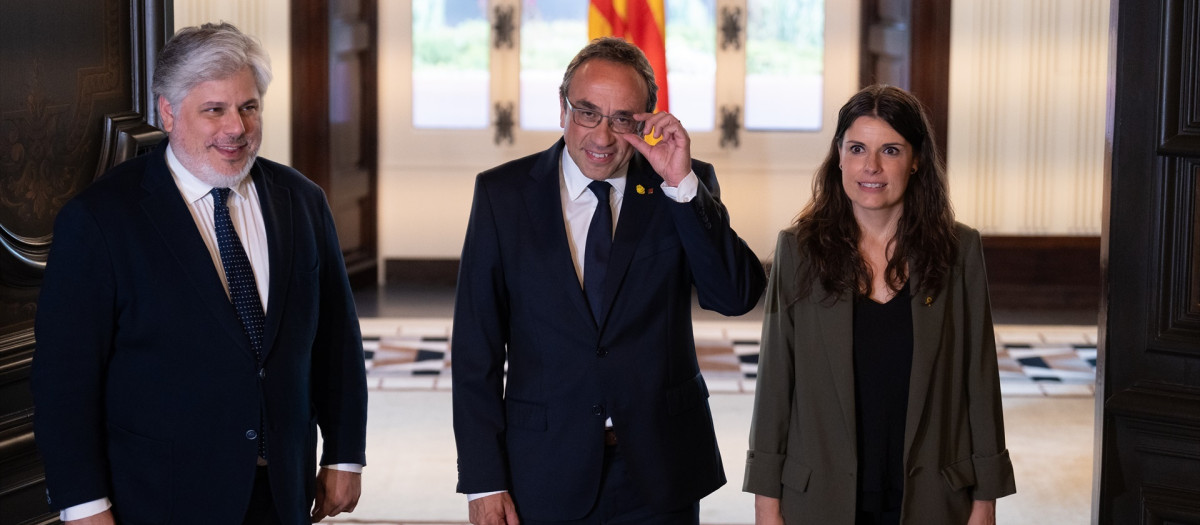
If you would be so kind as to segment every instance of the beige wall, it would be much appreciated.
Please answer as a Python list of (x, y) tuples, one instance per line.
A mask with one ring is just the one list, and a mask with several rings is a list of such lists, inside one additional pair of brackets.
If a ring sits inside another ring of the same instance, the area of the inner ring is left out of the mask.
[(1030, 235), (1100, 235), (1101, 225), (1109, 12), (1107, 0), (955, 0), (953, 14), (948, 154), (952, 198), (960, 219), (988, 233)]

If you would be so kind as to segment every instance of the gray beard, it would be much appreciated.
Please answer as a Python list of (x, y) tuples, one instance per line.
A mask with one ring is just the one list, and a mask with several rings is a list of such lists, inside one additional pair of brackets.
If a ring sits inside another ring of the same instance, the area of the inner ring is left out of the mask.
[(240, 184), (248, 175), (257, 158), (257, 151), (249, 157), (244, 167), (238, 173), (230, 175), (218, 172), (210, 165), (206, 163), (200, 163), (196, 168), (188, 167), (186, 161), (192, 159), (185, 159), (176, 152), (176, 156), (180, 158), (181, 163), (184, 163), (197, 179), (216, 188), (231, 188)]

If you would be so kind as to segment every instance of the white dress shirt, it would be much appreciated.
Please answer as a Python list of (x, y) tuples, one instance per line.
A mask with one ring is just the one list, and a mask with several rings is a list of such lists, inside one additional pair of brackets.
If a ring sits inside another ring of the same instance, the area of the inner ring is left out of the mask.
[[(232, 223), (251, 265), (264, 314), (267, 310), (269, 275), (269, 254), (266, 228), (258, 195), (254, 181), (248, 175), (237, 185), (232, 187), (227, 202)], [(228, 294), (228, 286), (215, 233), (214, 218), (214, 200), (211, 194), (212, 186), (200, 180), (184, 167), (168, 145), (166, 152), (167, 165), (175, 183), (185, 201), (211, 257), (219, 277)], [(111, 507), (111, 501), (106, 497), (63, 509), (60, 513), (60, 521), (76, 520), (101, 513)], [(362, 465), (354, 464), (335, 464), (322, 467), (361, 473)], [(260, 458), (259, 465), (266, 465), (265, 459)]]
[[(584, 254), (581, 248), (585, 246), (591, 220), (599, 201), (596, 195), (587, 188), (592, 180), (585, 176), (577, 165), (569, 155), (567, 149), (563, 148), (560, 164), (560, 195), (569, 248), (579, 282), (583, 287)], [(698, 192), (698, 178), (694, 172), (690, 172), (677, 187), (671, 187), (664, 181), (660, 186), (666, 196), (677, 202), (690, 202)], [(609, 202), (612, 209), (613, 225), (612, 230), (615, 234), (627, 180), (627, 170), (623, 170), (606, 179), (612, 186)], [(495, 491), (482, 493), (472, 493), (467, 495), (469, 501), (507, 491)], [(610, 416), (605, 423), (605, 427), (611, 427), (613, 423)]]

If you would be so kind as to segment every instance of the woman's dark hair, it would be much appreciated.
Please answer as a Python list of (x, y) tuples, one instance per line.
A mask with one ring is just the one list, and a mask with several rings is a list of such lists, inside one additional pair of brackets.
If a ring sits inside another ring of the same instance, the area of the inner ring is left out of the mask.
[(839, 153), (847, 129), (861, 116), (880, 118), (907, 140), (916, 153), (917, 171), (910, 176), (904, 196), (904, 208), (892, 244), (892, 253), (885, 271), (886, 282), (892, 290), (899, 291), (907, 281), (910, 273), (920, 275), (921, 292), (932, 294), (941, 288), (957, 255), (957, 240), (954, 215), (949, 201), (944, 162), (939, 155), (929, 120), (921, 103), (907, 91), (887, 85), (872, 85), (858, 92), (840, 109), (835, 133), (826, 158), (813, 180), (813, 199), (800, 213), (792, 228), (797, 238), (800, 252), (808, 262), (798, 269), (798, 299), (810, 296), (814, 281), (819, 281), (825, 292), (825, 299), (835, 300), (849, 293), (871, 294), (872, 274), (858, 247), (861, 232), (853, 214), (851, 202), (843, 189)]

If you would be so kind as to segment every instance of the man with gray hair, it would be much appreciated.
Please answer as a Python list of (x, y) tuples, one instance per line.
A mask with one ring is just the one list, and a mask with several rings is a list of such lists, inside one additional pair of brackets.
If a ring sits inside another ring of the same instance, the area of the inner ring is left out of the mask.
[[(162, 49), (153, 82), (158, 111), (169, 138), (150, 153), (120, 164), (65, 205), (58, 217), (36, 319), (37, 346), (32, 372), (36, 439), (45, 462), (49, 501), (67, 523), (300, 524), (354, 510), (360, 493), (360, 472), (365, 462), (366, 390), (361, 337), (344, 264), (328, 204), (320, 188), (289, 167), (256, 157), (261, 141), (263, 96), (271, 79), (269, 59), (257, 41), (224, 23), (182, 29)], [(317, 428), (324, 441), (319, 473), (316, 458)]]

